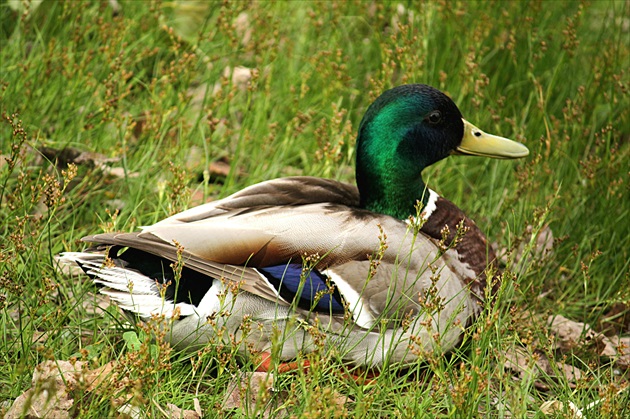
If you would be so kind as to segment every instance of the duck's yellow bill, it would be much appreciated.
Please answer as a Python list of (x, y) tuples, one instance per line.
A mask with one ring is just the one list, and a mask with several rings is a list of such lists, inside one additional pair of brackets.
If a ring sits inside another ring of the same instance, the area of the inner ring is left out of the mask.
[(525, 157), (529, 155), (529, 151), (527, 147), (522, 144), (509, 139), (485, 133), (481, 130), (463, 118), (464, 126), (464, 134), (462, 142), (456, 149), (455, 154), (459, 154), (489, 157), (507, 159), (513, 159)]

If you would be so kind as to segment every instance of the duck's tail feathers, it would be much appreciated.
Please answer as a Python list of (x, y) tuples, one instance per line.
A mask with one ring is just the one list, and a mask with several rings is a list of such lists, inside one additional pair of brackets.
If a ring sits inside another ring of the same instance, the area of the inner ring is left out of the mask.
[(136, 314), (144, 319), (148, 319), (155, 315), (164, 315), (167, 319), (176, 315), (185, 316), (193, 314), (196, 309), (194, 305), (182, 302), (176, 303), (166, 297), (164, 292), (160, 290), (162, 286), (158, 281), (135, 270), (127, 269), (123, 261), (109, 259), (104, 253), (76, 252), (66, 252), (59, 255), (57, 259), (60, 266), (69, 265), (77, 265), (101, 287), (99, 292), (108, 296), (123, 309)]

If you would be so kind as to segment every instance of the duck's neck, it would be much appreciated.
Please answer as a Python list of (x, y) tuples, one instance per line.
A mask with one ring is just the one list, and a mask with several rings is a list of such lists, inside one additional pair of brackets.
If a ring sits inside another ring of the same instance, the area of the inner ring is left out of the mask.
[(429, 191), (426, 187), (420, 174), (411, 177), (398, 171), (394, 162), (387, 162), (379, 166), (377, 162), (373, 162), (371, 166), (366, 167), (358, 157), (357, 162), (357, 185), (359, 190), (361, 207), (373, 212), (384, 214), (403, 220), (417, 215), (417, 206), (420, 201), (422, 209), (429, 203)]

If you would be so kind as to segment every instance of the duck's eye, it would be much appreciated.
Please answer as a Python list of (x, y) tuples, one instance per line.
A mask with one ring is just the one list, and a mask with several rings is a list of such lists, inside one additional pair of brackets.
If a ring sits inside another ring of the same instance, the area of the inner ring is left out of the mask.
[(430, 113), (426, 118), (429, 123), (433, 125), (438, 124), (442, 121), (442, 115), (440, 111), (436, 110)]

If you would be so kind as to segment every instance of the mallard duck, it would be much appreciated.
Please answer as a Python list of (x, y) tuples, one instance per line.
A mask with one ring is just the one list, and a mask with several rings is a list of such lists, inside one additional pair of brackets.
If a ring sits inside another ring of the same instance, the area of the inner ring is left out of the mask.
[(137, 232), (98, 234), (82, 239), (94, 246), (84, 252), (62, 254), (61, 260), (78, 264), (119, 307), (146, 320), (158, 314), (171, 320), (170, 340), (175, 347), (195, 349), (210, 342), (241, 342), (239, 351), (246, 354), (271, 352), (279, 360), (289, 360), (319, 348), (337, 351), (343, 361), (369, 368), (380, 368), (389, 363), (411, 363), (426, 351), (447, 351), (458, 345), (466, 328), (480, 311), (482, 301), (492, 287), (486, 280), (495, 256), (482, 232), (458, 207), (425, 186), (421, 174), (424, 168), (453, 154), (461, 154), (512, 159), (529, 155), (526, 146), (505, 138), (486, 134), (464, 119), (451, 99), (433, 87), (420, 84), (398, 86), (383, 93), (367, 110), (358, 130), (356, 165), (357, 187), (331, 180), (312, 177), (288, 177), (258, 183), (228, 197), (181, 212)]

